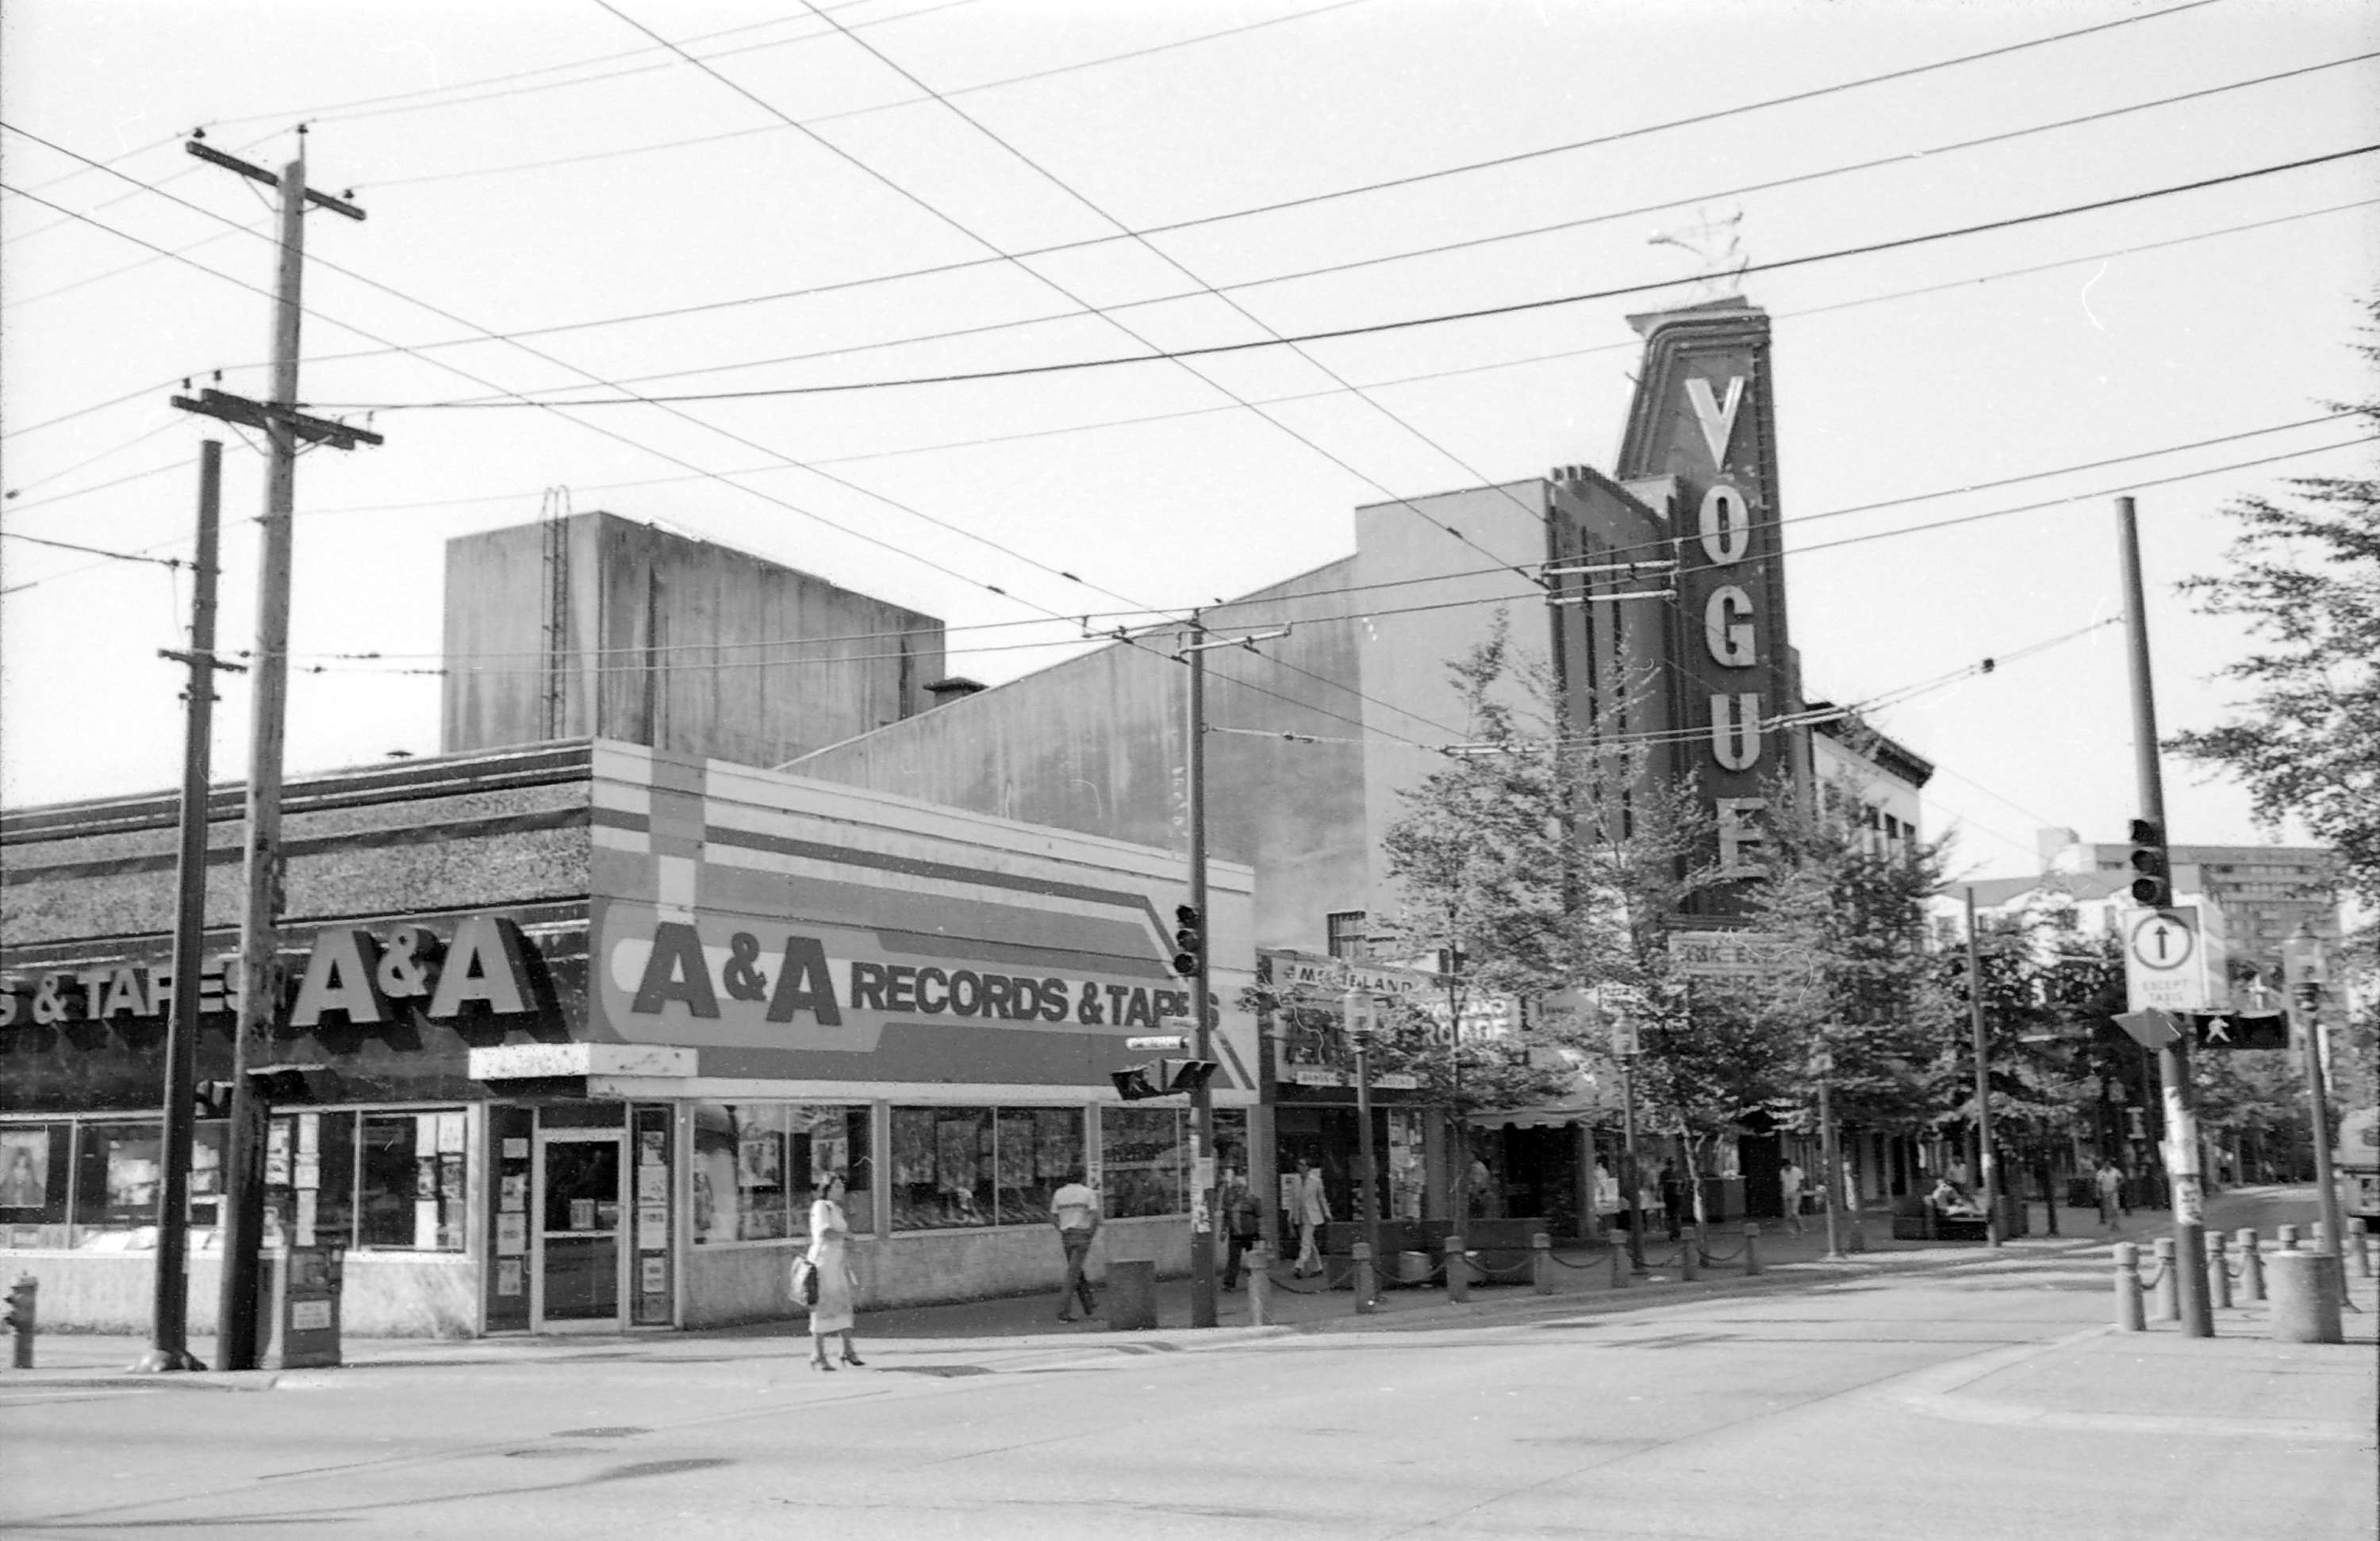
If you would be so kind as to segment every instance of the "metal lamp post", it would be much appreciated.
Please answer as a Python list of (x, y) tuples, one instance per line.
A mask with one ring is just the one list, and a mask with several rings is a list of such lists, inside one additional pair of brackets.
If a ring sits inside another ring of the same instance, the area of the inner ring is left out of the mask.
[(2292, 1013), (2301, 1028), (2309, 1102), (2309, 1123), (2313, 1150), (2319, 1212), (2326, 1245), (2338, 1256), (2343, 1257), (2345, 1244), (2331, 1159), (2326, 1098), (2326, 1074), (2323, 1060), (2317, 1004), (2326, 979), (2326, 953), (2321, 940), (2302, 920), (2283, 944), (2285, 980), (2290, 993)]
[(1369, 993), (1359, 988), (1349, 988), (1343, 994), (1344, 1028), (1354, 1050), (1358, 1126), (1357, 1218), (1373, 1260), (1375, 1280), (1381, 1264), (1378, 1219), (1378, 1178), (1371, 1111), (1369, 1055), (1377, 1027), (1376, 1009)]

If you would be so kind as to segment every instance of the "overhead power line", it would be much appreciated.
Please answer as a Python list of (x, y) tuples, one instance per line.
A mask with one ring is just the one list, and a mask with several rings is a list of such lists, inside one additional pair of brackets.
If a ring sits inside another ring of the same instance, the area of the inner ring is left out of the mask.
[[(1209, 357), (1497, 318), (1678, 287), (1682, 279), (1662, 280), (1268, 338), (1147, 353), (907, 378), (706, 393), (677, 393), (576, 399), (550, 405), (583, 406), (775, 398), (1018, 378)], [(1751, 264), (1739, 271), (1743, 274), (1779, 272), (2037, 224), (2344, 161), (2380, 151), (2378, 142), (2205, 178), (1961, 226)], [(312, 404), (319, 408), (394, 410), (498, 409), (548, 402), (434, 401)]]
[[(1025, 259), (1086, 249), (1137, 237), (1159, 236), (1525, 163), (1949, 69), (2200, 8), (2215, 0), (2193, 0), (2189, 4), (2053, 34), (2009, 45), (1707, 112), (1435, 170), (1332, 189), (1270, 203), (1136, 228), (1127, 234), (1105, 235), (1018, 250), (1009, 256)], [(838, 283), (539, 328), (512, 335), (529, 335), (678, 317), (715, 309), (828, 293), (1001, 264), (1008, 257), (972, 258)], [(806, 129), (852, 113), (786, 121), (782, 126)], [(776, 131), (765, 128), (682, 141), (668, 148), (700, 144), (743, 133)], [(438, 346), (459, 346), (469, 339), (459, 339)]]
[[(798, 353), (622, 377), (622, 384), (634, 385), (732, 372), (1028, 329), (1052, 322), (1174, 304), (1187, 298), (1227, 296), (1281, 285), (1558, 234), (1674, 209), (1719, 202), (1742, 196), (1923, 162), (1930, 165), (1950, 154), (2285, 80), (2380, 57), (2376, 51), (2137, 103), (1946, 144), (1718, 189), (1495, 234), (1121, 302), (1097, 309), (1080, 309)], [(374, 356), (358, 353), (328, 356), (320, 362), (347, 361)], [(572, 388), (553, 387), (526, 393), (535, 397)], [(477, 339), (455, 339), (443, 346), (460, 346)]]

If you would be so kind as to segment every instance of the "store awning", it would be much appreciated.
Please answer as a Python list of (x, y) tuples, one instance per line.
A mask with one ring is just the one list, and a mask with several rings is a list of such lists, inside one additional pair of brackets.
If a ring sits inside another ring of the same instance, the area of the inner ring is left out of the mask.
[(1608, 1115), (1608, 1110), (1594, 1106), (1575, 1105), (1557, 1105), (1487, 1110), (1469, 1114), (1467, 1122), (1475, 1128), (1553, 1128), (1574, 1124), (1593, 1128)]

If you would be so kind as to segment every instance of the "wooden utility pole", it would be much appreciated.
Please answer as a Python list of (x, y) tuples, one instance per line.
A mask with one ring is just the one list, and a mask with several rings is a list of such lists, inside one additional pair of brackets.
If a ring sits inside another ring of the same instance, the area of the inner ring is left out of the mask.
[(280, 834), (296, 458), (300, 439), (350, 449), (358, 442), (378, 444), (381, 437), (298, 413), (305, 211), (310, 202), (361, 220), (361, 209), (306, 188), (302, 138), (299, 153), (278, 176), (194, 141), (185, 147), (195, 156), (278, 188), (280, 254), (273, 338), (271, 398), (264, 405), (209, 390), (197, 401), (176, 397), (175, 406), (262, 429), (268, 437), (270, 455), (263, 517), (246, 806), (245, 899), (240, 935), (240, 987), (223, 1183), (222, 1262), (218, 1316), (218, 1362), (223, 1369), (253, 1369), (257, 1361), (267, 1109), (249, 1083), (249, 1071), (269, 1062), (271, 1036), (280, 1000), (276, 927), (283, 894), (284, 863)]
[(222, 443), (202, 441), (189, 651), (160, 650), (162, 655), (187, 663), (186, 751), (181, 799), (176, 920), (171, 964), (172, 992), (164, 1082), (161, 1166), (152, 1347), (133, 1367), (147, 1372), (204, 1369), (187, 1348), (188, 1198), (195, 1129), (195, 1059), (200, 1023), (200, 950), (203, 934), (213, 672), (244, 666), (218, 661), (214, 655), (219, 539)]

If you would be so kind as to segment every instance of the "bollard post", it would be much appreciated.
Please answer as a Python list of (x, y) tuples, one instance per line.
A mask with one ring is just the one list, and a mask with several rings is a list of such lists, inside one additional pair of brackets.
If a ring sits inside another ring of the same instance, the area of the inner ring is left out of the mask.
[(2157, 1272), (2154, 1286), (2150, 1319), (2158, 1322), (2180, 1320), (2180, 1295), (2176, 1245), (2172, 1237), (2159, 1237), (2155, 1240), (2155, 1263)]
[(2226, 1252), (2226, 1238), (2220, 1230), (2209, 1230), (2204, 1238), (2206, 1249), (2207, 1293), (2211, 1307), (2228, 1309), (2232, 1304), (2231, 1280)]
[(1698, 1280), (1702, 1254), (1702, 1231), (1698, 1224), (1688, 1228), (1682, 1242), (1681, 1263), (1681, 1275), (1685, 1281)]
[(1378, 1307), (1378, 1292), (1372, 1250), (1369, 1244), (1358, 1241), (1351, 1248), (1353, 1262), (1353, 1285), (1355, 1313), (1361, 1315), (1374, 1314)]
[(1272, 1258), (1269, 1248), (1260, 1241), (1248, 1248), (1244, 1257), (1244, 1267), (1248, 1270), (1246, 1274), (1251, 1326), (1261, 1327), (1270, 1324), (1270, 1296), (1272, 1286), (1269, 1273)]
[(2240, 1256), (2240, 1277), (2237, 1299), (2241, 1305), (2263, 1304), (2265, 1298), (2263, 1260), (2259, 1251), (2259, 1235), (2253, 1228), (2241, 1228), (2237, 1233), (2236, 1242)]
[(2350, 1227), (2349, 1233), (2358, 1276), (2368, 1279), (2374, 1277), (2374, 1266), (2366, 1234), (2360, 1227)]
[(2299, 1228), (2293, 1224), (2284, 1224), (2277, 1228), (2278, 1250), (2285, 1253), (2298, 1251), (2300, 1237)]
[(1550, 1236), (1544, 1232), (1536, 1232), (1532, 1237), (1533, 1257), (1533, 1271), (1532, 1280), (1534, 1292), (1540, 1295), (1554, 1293), (1552, 1244)]
[(2138, 1248), (2133, 1243), (2120, 1243), (2114, 1245), (2116, 1304), (2115, 1322), (2119, 1331), (2140, 1332), (2145, 1329), (2138, 1259)]
[(1465, 1243), (1461, 1234), (1448, 1236), (1444, 1244), (1447, 1297), (1450, 1302), (1460, 1303), (1468, 1301), (1469, 1270)]
[(6, 1294), (6, 1324), (13, 1331), (13, 1367), (26, 1369), (34, 1368), (34, 1337), (36, 1327), (38, 1280), (30, 1274), (22, 1274)]
[(2272, 1341), (2289, 1342), (2339, 1343), (2343, 1341), (2338, 1271), (2328, 1254), (2290, 1249), (2277, 1254), (2269, 1260), (2269, 1335)]
[(1855, 1254), (1862, 1254), (1868, 1250), (1861, 1210), (1854, 1206), (1849, 1209), (1849, 1231), (1846, 1251)]
[(1759, 1251), (1760, 1230), (1756, 1223), (1748, 1222), (1743, 1225), (1743, 1244), (1744, 1270), (1746, 1277), (1758, 1276), (1763, 1270)]
[(1628, 1288), (1632, 1281), (1632, 1269), (1625, 1247), (1616, 1243), (1611, 1246), (1609, 1287), (1616, 1290)]

